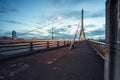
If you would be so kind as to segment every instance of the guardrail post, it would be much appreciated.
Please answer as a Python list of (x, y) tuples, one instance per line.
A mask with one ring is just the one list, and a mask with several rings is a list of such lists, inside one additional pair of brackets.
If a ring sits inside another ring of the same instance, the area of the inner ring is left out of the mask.
[(67, 45), (69, 45), (69, 41), (67, 41)]
[(33, 49), (33, 44), (34, 43), (30, 42), (30, 51), (34, 50)]
[(71, 43), (71, 41), (69, 41), (69, 46)]
[(68, 42), (66, 40), (66, 45), (68, 45)]
[(59, 41), (57, 41), (57, 47), (59, 47)]
[(95, 43), (96, 47), (97, 50), (96, 55), (99, 55), (100, 53), (99, 47), (100, 47), (98, 43)]
[(47, 49), (50, 48), (49, 43), (49, 41), (47, 41), (47, 48), (46, 46)]
[(66, 45), (66, 41), (64, 41), (64, 47)]
[(71, 44), (71, 41), (69, 41), (69, 44)]

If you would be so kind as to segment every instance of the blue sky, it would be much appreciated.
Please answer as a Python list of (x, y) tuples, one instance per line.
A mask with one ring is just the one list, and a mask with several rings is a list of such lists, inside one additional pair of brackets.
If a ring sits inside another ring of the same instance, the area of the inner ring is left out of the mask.
[[(81, 10), (83, 7), (84, 11), (84, 27), (87, 39), (88, 38), (104, 38), (105, 36), (105, 0), (0, 0), (0, 36), (10, 36), (11, 38), (11, 33), (14, 29), (17, 33), (18, 37), (25, 38), (40, 38), (38, 39), (45, 38), (51, 38), (51, 29), (53, 25), (54, 30), (54, 34), (55, 38), (72, 38), (74, 35), (78, 25), (79, 21), (81, 21)], [(55, 19), (59, 16), (63, 17), (59, 20)], [(25, 33), (32, 30), (36, 30), (25, 34), (23, 33)], [(54, 21), (54, 25), (50, 24)]]

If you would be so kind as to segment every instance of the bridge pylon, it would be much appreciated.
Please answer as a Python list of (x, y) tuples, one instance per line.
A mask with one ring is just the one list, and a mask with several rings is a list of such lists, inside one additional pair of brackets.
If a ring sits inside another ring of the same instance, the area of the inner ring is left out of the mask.
[[(80, 42), (80, 41), (85, 40), (86, 40), (85, 36), (84, 27), (83, 21), (84, 17), (83, 18), (84, 12), (83, 8), (81, 11), (82, 16), (81, 14), (81, 29), (79, 37), (79, 44)], [(80, 23), (79, 24), (75, 34), (73, 41), (71, 42), (70, 49), (74, 48), (75, 44), (75, 41), (79, 27)]]
[(84, 40), (86, 40), (84, 29), (84, 10), (82, 8), (81, 15), (81, 28), (79, 37), (79, 41)]

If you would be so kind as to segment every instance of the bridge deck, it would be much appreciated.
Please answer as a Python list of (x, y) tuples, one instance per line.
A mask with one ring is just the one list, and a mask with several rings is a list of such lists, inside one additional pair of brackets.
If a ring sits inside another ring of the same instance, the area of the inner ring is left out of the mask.
[(100, 56), (96, 55), (95, 51), (88, 45), (86, 41), (84, 41), (80, 43), (81, 44), (74, 49), (70, 50), (69, 51), (69, 47), (66, 47), (53, 50), (45, 52), (40, 54), (36, 54), (19, 58), (12, 60), (8, 61), (0, 62), (0, 80), (103, 80), (104, 70), (104, 61)]

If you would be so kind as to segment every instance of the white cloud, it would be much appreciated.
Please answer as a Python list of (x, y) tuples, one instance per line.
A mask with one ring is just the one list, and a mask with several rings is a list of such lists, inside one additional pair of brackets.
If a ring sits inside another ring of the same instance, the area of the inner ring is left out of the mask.
[(89, 32), (97, 30), (103, 28), (103, 24), (105, 24), (105, 18), (103, 17), (99, 17), (101, 18), (89, 18), (84, 20), (84, 25), (87, 25), (94, 24), (96, 26), (89, 26), (91, 27), (87, 26), (88, 27), (85, 26), (85, 32)]

